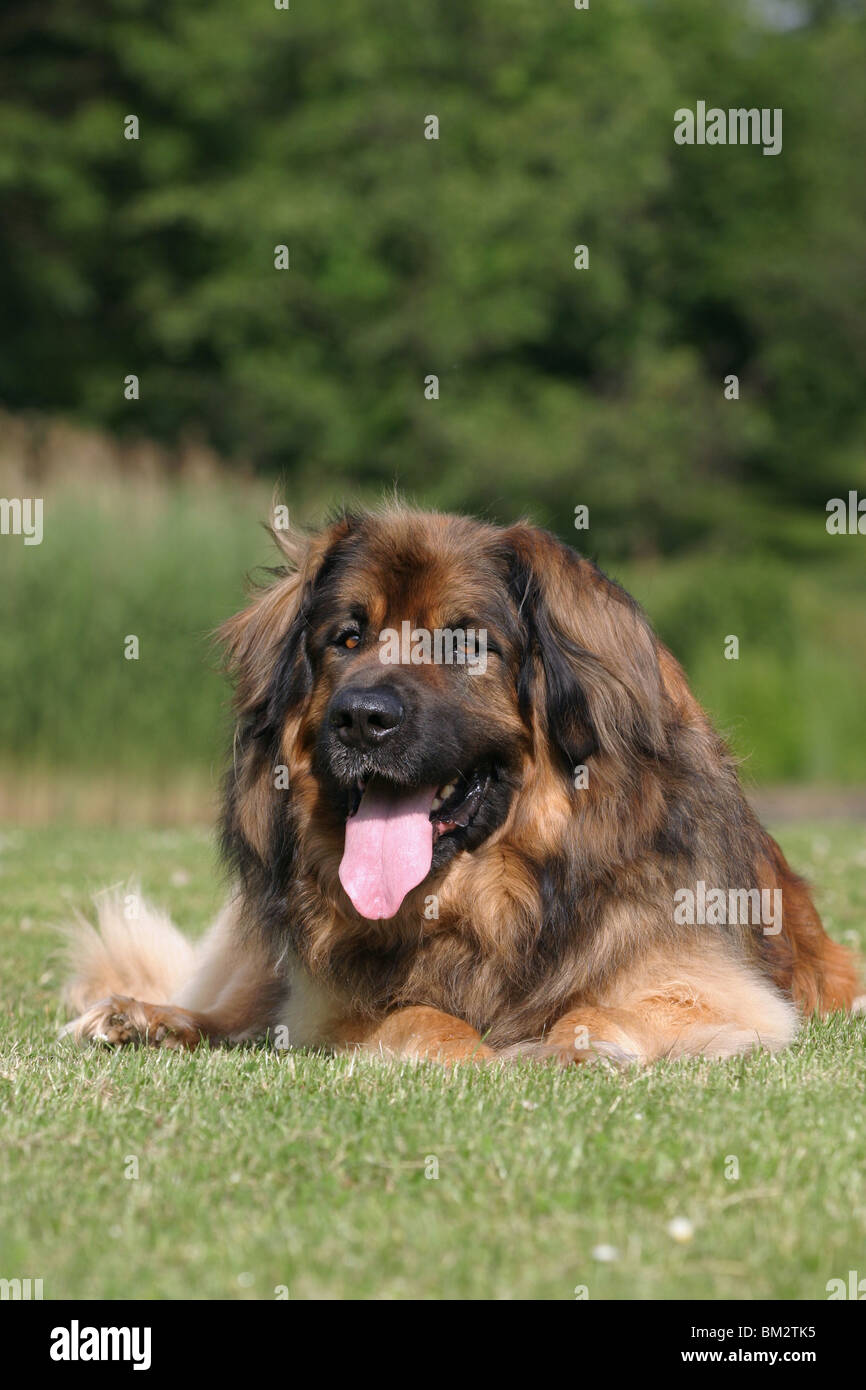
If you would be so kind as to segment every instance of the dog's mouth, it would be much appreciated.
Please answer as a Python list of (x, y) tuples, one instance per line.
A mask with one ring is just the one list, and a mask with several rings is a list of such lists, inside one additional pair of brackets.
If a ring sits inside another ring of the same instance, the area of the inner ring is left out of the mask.
[(476, 769), (468, 775), (458, 774), (434, 791), (430, 788), (413, 789), (403, 788), (376, 775), (358, 778), (349, 792), (347, 820), (356, 814), (369, 787), (374, 798), (381, 790), (398, 801), (402, 794), (409, 799), (421, 793), (430, 793), (429, 819), (433, 827), (434, 843), (440, 836), (461, 828), (467, 828), (476, 815), (490, 781), (491, 773)]
[(458, 774), (440, 786), (404, 787), (377, 775), (358, 779), (348, 796), (344, 852), (339, 871), (340, 881), (357, 911), (366, 918), (377, 919), (394, 917), (407, 894), (430, 873), (435, 845), (446, 836), (458, 836), (472, 824), (483, 803), (493, 774), (478, 767), (467, 774)]

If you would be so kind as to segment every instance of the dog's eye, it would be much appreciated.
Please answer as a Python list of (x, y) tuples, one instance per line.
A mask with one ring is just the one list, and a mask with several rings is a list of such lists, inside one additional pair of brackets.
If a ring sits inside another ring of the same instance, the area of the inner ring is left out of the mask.
[(355, 629), (349, 629), (339, 634), (336, 640), (335, 645), (351, 650), (355, 649), (359, 644), (361, 640), (360, 633)]
[(483, 623), (466, 618), (451, 625), (451, 631), (464, 633), (464, 639), (460, 645), (469, 654), (475, 654), (480, 650), (498, 656), (502, 656), (502, 650), (500, 646), (494, 639), (490, 631)]

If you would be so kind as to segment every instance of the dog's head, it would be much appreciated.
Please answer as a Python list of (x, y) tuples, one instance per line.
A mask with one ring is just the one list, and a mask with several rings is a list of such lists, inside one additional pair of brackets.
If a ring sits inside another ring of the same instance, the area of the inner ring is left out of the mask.
[(458, 855), (471, 855), (506, 829), (539, 761), (553, 769), (565, 796), (575, 796), (575, 769), (598, 757), (624, 770), (657, 755), (663, 739), (659, 666), (654, 637), (633, 602), (590, 564), (546, 533), (526, 524), (504, 530), (469, 519), (394, 507), (381, 512), (344, 516), (313, 537), (274, 533), (291, 563), (244, 613), (227, 623), (224, 633), (235, 678), (238, 727), (227, 833), (275, 873), (291, 859), (314, 872), (321, 891), (366, 919), (392, 919), (415, 887), (440, 880)]

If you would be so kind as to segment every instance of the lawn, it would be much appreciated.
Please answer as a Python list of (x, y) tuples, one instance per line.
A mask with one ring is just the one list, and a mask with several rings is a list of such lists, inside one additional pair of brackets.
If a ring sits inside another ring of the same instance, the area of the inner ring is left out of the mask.
[[(292, 1298), (572, 1299), (581, 1285), (591, 1298), (824, 1298), (827, 1280), (866, 1270), (866, 1020), (839, 1018), (809, 1025), (781, 1058), (665, 1064), (645, 1073), (521, 1066), (453, 1070), (250, 1049), (189, 1055), (76, 1049), (56, 1042), (58, 969), (51, 924), (97, 888), (138, 872), (147, 893), (169, 906), (182, 927), (202, 929), (224, 892), (207, 831), (57, 829), (5, 830), (0, 841), (3, 1031), (0, 1052), (0, 1277), (42, 1278), (45, 1298), (275, 1298), (278, 1290)], [(866, 944), (866, 827), (838, 823), (783, 829), (782, 846), (815, 883), (829, 929), (840, 939)]]

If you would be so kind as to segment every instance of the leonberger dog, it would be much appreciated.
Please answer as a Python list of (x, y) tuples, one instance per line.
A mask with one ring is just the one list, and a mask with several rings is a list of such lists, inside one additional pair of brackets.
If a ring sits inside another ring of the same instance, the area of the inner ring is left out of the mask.
[[(235, 688), (236, 725), (221, 836), (235, 887), (230, 902), (200, 946), (194, 948), (157, 910), (128, 913), (118, 893), (100, 900), (98, 930), (79, 922), (68, 999), (79, 1016), (68, 1027), (77, 1039), (177, 1047), (268, 1039), (277, 1046), (364, 1050), (382, 1056), (482, 1062), (518, 1056), (621, 1063), (699, 1055), (716, 1058), (789, 1044), (803, 1015), (853, 1007), (857, 988), (855, 960), (825, 934), (807, 887), (757, 820), (740, 787), (734, 761), (637, 603), (590, 561), (528, 522), (506, 527), (392, 504), (376, 511), (343, 513), (315, 535), (274, 530), (284, 561), (222, 633)], [(459, 659), (471, 633), (484, 635), (484, 662)], [(439, 632), (452, 639), (447, 649), (420, 640)]]

